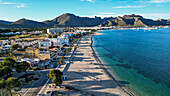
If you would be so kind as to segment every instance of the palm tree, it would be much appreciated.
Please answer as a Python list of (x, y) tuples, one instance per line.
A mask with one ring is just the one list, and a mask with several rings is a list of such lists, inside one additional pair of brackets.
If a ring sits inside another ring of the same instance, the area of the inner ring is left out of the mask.
[(60, 57), (60, 58), (62, 61), (61, 61), (63, 65), (63, 60), (66, 58), (63, 56)]
[(57, 65), (61, 64), (62, 62), (60, 59), (57, 63)]

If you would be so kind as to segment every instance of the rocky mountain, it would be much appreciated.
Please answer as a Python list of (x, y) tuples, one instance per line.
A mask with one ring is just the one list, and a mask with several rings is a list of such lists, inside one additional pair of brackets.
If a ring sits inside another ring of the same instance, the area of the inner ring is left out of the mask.
[(112, 17), (102, 18), (94, 16), (96, 17), (94, 18), (84, 17), (80, 17), (73, 14), (67, 13), (65, 14), (64, 14), (51, 20), (43, 21), (44, 22), (39, 22), (31, 20), (25, 19), (21, 19), (17, 21), (12, 23), (13, 22), (4, 21), (0, 20), (0, 28), (31, 28), (54, 27), (82, 27), (99, 26), (147, 26), (164, 25), (170, 25), (170, 20), (161, 19), (155, 20), (143, 18), (142, 16), (133, 14), (131, 15), (125, 15), (121, 17), (122, 16), (114, 17), (116, 18)]
[(80, 17), (73, 14), (67, 13), (65, 14), (64, 14), (52, 20), (45, 21), (43, 22), (49, 25), (60, 26), (65, 26), (63, 27), (67, 26), (74, 27), (79, 27), (92, 26), (96, 26), (100, 24), (105, 21), (105, 19), (101, 19), (100, 17), (91, 18), (85, 17)]
[(142, 17), (143, 16), (133, 14), (131, 15), (125, 15), (122, 17), (118, 16), (117, 18), (110, 20), (106, 21), (99, 25), (100, 26), (137, 26), (141, 27), (150, 26), (165, 25), (169, 25), (168, 24), (167, 20), (161, 19), (159, 19), (155, 21), (151, 19), (147, 19)]

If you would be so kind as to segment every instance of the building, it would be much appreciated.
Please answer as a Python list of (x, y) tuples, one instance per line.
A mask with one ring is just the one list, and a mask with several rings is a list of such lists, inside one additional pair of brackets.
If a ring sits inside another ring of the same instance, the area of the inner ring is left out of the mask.
[(51, 56), (49, 52), (39, 52), (38, 54), (38, 58), (41, 60), (50, 59), (50, 55)]
[(47, 33), (50, 34), (54, 34), (63, 33), (64, 31), (64, 29), (62, 28), (49, 28), (51, 29), (47, 29)]
[(49, 61), (51, 60), (47, 59), (44, 59), (46, 60), (42, 60), (38, 63), (38, 67), (41, 68), (51, 68), (49, 67), (48, 66), (50, 62)]
[(39, 48), (49, 48), (51, 45), (51, 41), (49, 40), (43, 40), (38, 42), (39, 46)]
[(62, 43), (63, 44), (67, 44), (68, 46), (69, 42), (69, 37), (71, 37), (67, 34), (63, 34), (57, 38), (60, 39), (61, 39)]
[(22, 62), (24, 61), (30, 64), (30, 67), (34, 67), (39, 65), (38, 64), (40, 61), (40, 59), (36, 59), (38, 58), (32, 60), (28, 58), (25, 58), (21, 59), (21, 63)]
[(9, 45), (10, 43), (10, 41), (8, 40), (3, 40), (2, 43), (2, 45)]
[(4, 55), (9, 53), (11, 49), (10, 47), (0, 47), (0, 55)]
[(39, 52), (38, 48), (36, 48), (28, 47), (25, 52), (25, 57), (32, 58), (37, 58), (38, 56), (38, 52)]
[(19, 63), (21, 59), (24, 58), (25, 54), (25, 51), (13, 51), (13, 56), (14, 54), (13, 59), (18, 61)]
[(17, 39), (15, 40), (11, 40), (11, 43), (12, 45), (17, 44), (21, 46), (22, 46), (22, 48), (28, 47), (33, 45), (38, 44), (39, 39), (38, 41), (38, 39), (28, 40)]
[(51, 46), (55, 47), (54, 46), (56, 47), (57, 46), (62, 46), (63, 41), (61, 39), (53, 38), (51, 40), (50, 38), (51, 44)]

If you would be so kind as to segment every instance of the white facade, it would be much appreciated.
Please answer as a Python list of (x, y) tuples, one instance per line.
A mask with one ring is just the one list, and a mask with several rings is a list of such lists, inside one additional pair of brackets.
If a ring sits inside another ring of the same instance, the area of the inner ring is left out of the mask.
[(52, 42), (52, 46), (61, 46), (63, 42), (61, 39), (53, 38), (49, 40)]
[(38, 41), (40, 40), (36, 39), (28, 41), (23, 41), (22, 39), (18, 39), (16, 40), (11, 40), (11, 43), (12, 45), (17, 44), (21, 46), (23, 47), (21, 48), (27, 47), (33, 45), (38, 44)]
[(3, 39), (2, 44), (9, 44), (11, 42), (8, 40), (4, 40)]
[(87, 31), (82, 30), (78, 30), (78, 31), (75, 32), (77, 33), (81, 33), (79, 34), (91, 32), (91, 30)]
[(45, 40), (40, 41), (38, 42), (39, 46), (39, 48), (49, 48), (51, 46), (56, 47), (57, 46), (61, 46), (65, 44), (69, 45), (69, 35), (67, 34), (61, 34), (63, 35), (56, 37), (58, 38), (49, 38)]
[(67, 44), (68, 46), (69, 42), (69, 35), (67, 34), (63, 34), (57, 38), (60, 39), (61, 39), (63, 44)]
[(64, 29), (62, 28), (49, 28), (51, 29), (47, 29), (47, 33), (50, 34), (56, 34), (64, 32)]
[(49, 40), (43, 40), (38, 42), (39, 46), (39, 48), (47, 48), (51, 46), (51, 41)]
[(62, 39), (52, 38), (51, 40), (50, 38), (51, 44), (51, 46), (61, 46), (65, 44), (69, 45), (67, 44), (69, 44), (69, 39)]

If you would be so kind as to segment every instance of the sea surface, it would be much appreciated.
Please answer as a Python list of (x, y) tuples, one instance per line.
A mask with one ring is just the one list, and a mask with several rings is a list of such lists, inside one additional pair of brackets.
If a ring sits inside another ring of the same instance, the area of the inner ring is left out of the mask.
[(141, 29), (137, 30), (107, 30), (101, 31), (102, 35), (97, 35), (93, 37), (93, 47), (95, 51), (96, 51), (99, 58), (103, 61), (105, 65), (109, 67), (116, 77), (121, 84), (127, 86), (135, 95), (140, 96), (170, 96), (170, 28), (163, 29), (162, 27), (162, 29), (152, 30), (145, 30)]

